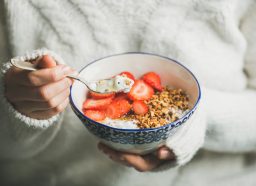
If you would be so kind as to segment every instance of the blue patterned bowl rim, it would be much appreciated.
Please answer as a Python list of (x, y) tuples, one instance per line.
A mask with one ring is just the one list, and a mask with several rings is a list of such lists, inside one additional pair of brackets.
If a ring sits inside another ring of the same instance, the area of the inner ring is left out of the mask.
[(127, 53), (123, 53), (115, 54), (103, 57), (93, 61), (92, 62), (88, 64), (79, 71), (79, 73), (89, 66), (96, 62), (106, 58), (123, 55), (136, 54), (150, 55), (159, 57), (167, 59), (172, 61), (183, 67), (185, 69), (191, 74), (196, 81), (198, 89), (199, 94), (196, 102), (193, 108), (181, 118), (178, 120), (162, 126), (160, 127), (153, 128), (137, 129), (127, 129), (115, 128), (92, 120), (84, 115), (75, 105), (72, 98), (72, 90), (73, 84), (70, 88), (70, 97), (69, 95), (71, 105), (76, 111), (78, 113), (88, 120), (95, 123), (96, 125), (100, 125), (100, 126), (109, 128), (113, 130), (131, 132), (137, 132), (152, 131), (171, 126), (172, 128), (172, 125), (181, 121), (186, 117), (196, 110), (201, 98), (201, 89), (198, 81), (194, 74), (186, 67), (184, 65), (177, 61), (173, 59), (168, 57), (162, 56), (158, 54), (143, 52), (125, 52)]

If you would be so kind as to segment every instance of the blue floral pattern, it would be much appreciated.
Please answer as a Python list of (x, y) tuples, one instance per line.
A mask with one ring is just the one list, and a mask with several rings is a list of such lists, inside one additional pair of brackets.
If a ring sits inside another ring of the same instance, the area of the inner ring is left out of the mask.
[(113, 142), (113, 143), (128, 144), (134, 145), (135, 144), (141, 145), (144, 144), (148, 144), (154, 142), (159, 142), (167, 139), (172, 131), (172, 130), (186, 122), (193, 114), (196, 109), (196, 108), (187, 113), (184, 117), (177, 121), (165, 126), (153, 129), (149, 129), (145, 130), (146, 129), (138, 130), (125, 130), (109, 127), (108, 126), (97, 123), (95, 121), (91, 120), (84, 116), (71, 105), (75, 113), (80, 119), (89, 131), (96, 136), (101, 139), (102, 139)]

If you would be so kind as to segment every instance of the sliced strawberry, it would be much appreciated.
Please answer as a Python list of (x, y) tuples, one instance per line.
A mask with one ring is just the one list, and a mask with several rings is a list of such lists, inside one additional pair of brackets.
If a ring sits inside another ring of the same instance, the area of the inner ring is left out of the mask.
[(90, 90), (89, 95), (90, 97), (94, 99), (101, 99), (111, 97), (115, 96), (114, 95), (114, 93), (104, 93), (104, 94), (91, 91)]
[(142, 80), (136, 80), (131, 89), (129, 93), (128, 94), (129, 98), (133, 100), (147, 100), (151, 98), (154, 93), (154, 91), (152, 87), (147, 84)]
[(143, 115), (147, 113), (148, 111), (148, 106), (142, 101), (134, 101), (132, 105), (133, 109), (134, 112), (139, 115)]
[(128, 94), (123, 92), (120, 92), (116, 94), (114, 99), (115, 101), (118, 100), (128, 100), (129, 98), (128, 99)]
[(163, 89), (163, 88), (161, 84), (161, 80), (159, 75), (154, 72), (149, 72), (145, 74), (144, 74), (142, 78), (145, 82), (157, 90), (162, 91)]
[(120, 100), (114, 101), (107, 107), (106, 111), (106, 115), (110, 118), (115, 119), (119, 118), (129, 112), (131, 108), (131, 106), (128, 101), (123, 99), (124, 100)]
[(105, 119), (106, 118), (106, 114), (105, 111), (99, 110), (82, 110), (84, 111), (84, 115), (88, 117), (93, 120), (97, 121), (101, 121)]
[(90, 98), (85, 100), (85, 102), (83, 104), (83, 109), (104, 109), (112, 102), (113, 98), (111, 96), (110, 98), (98, 99), (90, 99)]
[(135, 78), (133, 74), (127, 71), (123, 71), (125, 72), (122, 72), (118, 75), (123, 75), (130, 79), (133, 79), (131, 80), (135, 81)]

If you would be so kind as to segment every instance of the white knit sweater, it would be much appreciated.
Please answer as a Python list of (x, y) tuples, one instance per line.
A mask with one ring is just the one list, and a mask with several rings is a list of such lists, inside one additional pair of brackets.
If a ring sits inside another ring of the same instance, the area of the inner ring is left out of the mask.
[[(11, 56), (20, 56), (23, 60), (48, 52), (42, 49), (31, 53), (34, 49), (46, 47), (60, 55), (67, 64), (78, 70), (91, 61), (107, 55), (131, 51), (142, 51), (160, 54), (176, 59), (191, 69), (199, 79), (203, 89), (203, 101), (192, 125), (185, 125), (173, 136), (167, 140), (167, 146), (173, 150), (177, 157), (176, 165), (185, 165), (173, 167), (174, 163), (163, 165), (160, 169), (165, 171), (150, 173), (140, 173), (112, 162), (98, 151), (96, 147), (97, 142), (87, 131), (71, 110), (47, 120), (37, 120), (27, 117), (16, 111), (6, 99), (4, 95), (4, 85), (3, 80), (4, 74), (10, 65), (3, 62), (0, 78), (0, 185), (58, 185), (129, 186), (156, 185), (165, 186), (169, 185), (176, 186), (190, 185), (194, 186), (215, 185), (239, 185), (243, 184), (248, 186), (255, 185), (256, 160), (255, 156), (256, 144), (256, 115), (255, 111), (256, 95), (256, 2), (252, 0), (137, 0), (109, 0), (104, 1), (86, 0), (5, 0), (4, 5), (7, 30), (4, 37), (9, 41), (0, 45), (5, 48), (10, 47)], [(209, 150), (200, 152), (191, 162), (187, 164), (200, 147)], [(51, 53), (59, 62), (63, 60), (56, 55)]]

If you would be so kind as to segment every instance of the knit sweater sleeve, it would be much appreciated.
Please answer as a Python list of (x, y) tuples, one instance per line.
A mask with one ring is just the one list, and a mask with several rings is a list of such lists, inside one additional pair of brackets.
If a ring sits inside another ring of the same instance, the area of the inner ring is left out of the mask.
[(247, 50), (245, 54), (245, 60), (244, 70), (247, 75), (248, 79), (247, 89), (240, 92), (234, 93), (224, 92), (208, 89), (206, 93), (206, 106), (208, 122), (208, 126), (205, 144), (205, 148), (216, 151), (227, 152), (243, 152), (256, 151), (256, 108), (255, 110), (256, 102), (256, 36), (255, 32), (256, 28), (256, 4), (254, 0), (247, 13), (241, 21), (240, 29), (243, 34), (247, 44)]
[(206, 95), (206, 107), (208, 123), (206, 139), (205, 140), (205, 148), (210, 150), (222, 152), (243, 152), (256, 151), (256, 137), (255, 133), (256, 129), (256, 117), (255, 113), (256, 97), (256, 91), (248, 89), (238, 93), (231, 93), (208, 89)]
[[(45, 120), (39, 120), (28, 117), (22, 114), (16, 110), (6, 98), (4, 93), (5, 89), (4, 77), (7, 70), (12, 66), (10, 62), (2, 64), (0, 75), (0, 134), (0, 150), (1, 148), (0, 158), (11, 158), (16, 159), (23, 158), (27, 158), (32, 156), (43, 150), (51, 141), (55, 135), (59, 128), (60, 122), (61, 122), (62, 114), (56, 115), (49, 119)], [(26, 54), (15, 58), (24, 61), (34, 59), (43, 55), (48, 54), (54, 57), (59, 63), (63, 63), (62, 59), (52, 52), (45, 49), (40, 49)]]

